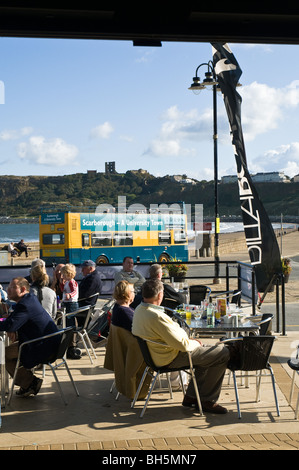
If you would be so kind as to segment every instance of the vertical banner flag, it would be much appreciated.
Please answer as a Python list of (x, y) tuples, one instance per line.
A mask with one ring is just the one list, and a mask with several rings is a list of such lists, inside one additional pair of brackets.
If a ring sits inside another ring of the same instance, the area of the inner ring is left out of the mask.
[(213, 62), (218, 81), (223, 97), (227, 113), (230, 126), (237, 168), (239, 192), (245, 236), (251, 262), (255, 267), (257, 287), (259, 292), (264, 292), (271, 282), (274, 275), (281, 273), (281, 258), (278, 243), (271, 223), (255, 188), (248, 170), (241, 122), (241, 106), (242, 98), (236, 90), (237, 85), (242, 72), (236, 59), (227, 44), (216, 43), (212, 43), (213, 53)]

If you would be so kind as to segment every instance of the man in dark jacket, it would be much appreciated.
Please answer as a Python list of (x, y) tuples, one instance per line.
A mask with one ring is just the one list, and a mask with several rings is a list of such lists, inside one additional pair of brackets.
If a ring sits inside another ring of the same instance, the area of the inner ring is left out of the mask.
[(101, 294), (102, 282), (100, 276), (96, 269), (96, 264), (92, 260), (88, 260), (83, 262), (81, 269), (84, 277), (80, 283), (79, 288), (79, 306), (81, 307), (89, 305), (94, 306), (97, 300), (97, 296), (90, 297), (97, 293)]
[[(30, 286), (27, 280), (21, 277), (17, 277), (12, 280), (9, 285), (7, 291), (9, 299), (16, 302), (13, 310), (4, 321), (0, 322), (0, 331), (7, 331), (12, 343), (6, 347), (5, 354), (6, 369), (11, 376), (13, 376), (17, 361), (19, 346), (24, 342), (44, 336), (59, 331), (53, 320), (42, 306), (35, 295), (30, 293)], [(15, 383), (21, 387), (17, 394), (19, 396), (26, 397), (30, 395), (36, 395), (39, 391), (42, 384), (42, 380), (36, 377), (30, 369), (46, 360), (51, 353), (55, 353), (58, 347), (60, 340), (59, 335), (45, 341), (33, 343), (23, 348), (21, 358), (21, 364), (24, 366), (18, 370)]]

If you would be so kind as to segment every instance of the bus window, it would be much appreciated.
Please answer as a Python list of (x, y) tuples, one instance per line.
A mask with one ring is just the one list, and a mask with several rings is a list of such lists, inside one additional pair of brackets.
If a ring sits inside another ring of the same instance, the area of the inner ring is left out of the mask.
[(43, 234), (43, 244), (46, 245), (53, 245), (64, 244), (65, 242), (65, 238), (64, 234)]
[(174, 232), (174, 243), (177, 244), (181, 243), (185, 243), (187, 242), (186, 233), (184, 230), (177, 230), (175, 231)]
[(171, 234), (172, 233), (168, 232), (163, 231), (165, 232), (160, 232), (158, 235), (158, 239), (159, 245), (171, 244)]
[(105, 233), (100, 233), (94, 232), (96, 233), (92, 233), (91, 243), (93, 247), (98, 246), (112, 246), (112, 235), (111, 233), (103, 232)]
[(82, 233), (82, 247), (86, 247), (89, 246), (90, 242), (89, 241), (89, 234), (85, 233)]
[(114, 233), (114, 246), (128, 246), (133, 245), (133, 233), (124, 232)]

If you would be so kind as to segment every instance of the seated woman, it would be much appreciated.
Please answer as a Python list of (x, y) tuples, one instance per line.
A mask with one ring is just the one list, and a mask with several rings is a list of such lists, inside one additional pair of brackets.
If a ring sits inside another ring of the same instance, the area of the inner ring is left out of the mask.
[(46, 271), (45, 267), (37, 263), (31, 270), (30, 274), (32, 281), (31, 288), (31, 292), (35, 294), (38, 298), (43, 307), (54, 320), (55, 320), (57, 312), (57, 301), (56, 294), (53, 290), (48, 287), (49, 282), (49, 278)]
[(111, 321), (113, 325), (121, 327), (131, 332), (132, 323), (134, 311), (130, 306), (134, 299), (135, 295), (134, 288), (132, 284), (125, 280), (122, 280), (117, 283), (115, 287), (113, 297), (115, 298), (116, 302), (113, 308)]

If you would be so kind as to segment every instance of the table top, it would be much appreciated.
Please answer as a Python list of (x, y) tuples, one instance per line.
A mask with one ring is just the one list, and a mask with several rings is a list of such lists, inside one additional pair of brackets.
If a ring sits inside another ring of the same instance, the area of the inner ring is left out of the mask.
[(207, 325), (207, 321), (200, 319), (193, 318), (191, 319), (187, 319), (185, 320), (192, 333), (204, 333), (219, 334), (223, 333), (224, 334), (228, 332), (256, 332), (260, 329), (256, 323), (249, 320), (243, 321), (239, 321), (238, 325), (231, 323), (227, 323), (223, 322), (217, 323), (212, 327)]

